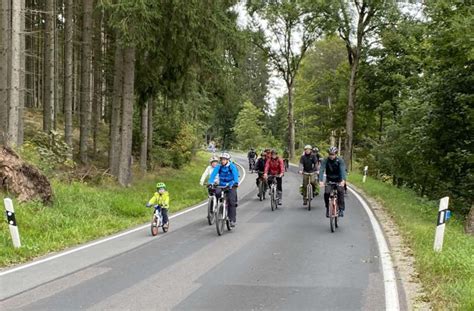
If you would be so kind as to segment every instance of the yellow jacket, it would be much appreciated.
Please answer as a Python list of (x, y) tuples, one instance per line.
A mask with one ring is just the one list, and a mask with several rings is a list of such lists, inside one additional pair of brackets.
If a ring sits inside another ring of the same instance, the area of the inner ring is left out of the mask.
[(154, 193), (153, 197), (149, 200), (149, 204), (152, 205), (158, 205), (162, 207), (163, 208), (169, 208), (169, 194), (166, 190), (163, 194), (161, 194), (157, 192)]

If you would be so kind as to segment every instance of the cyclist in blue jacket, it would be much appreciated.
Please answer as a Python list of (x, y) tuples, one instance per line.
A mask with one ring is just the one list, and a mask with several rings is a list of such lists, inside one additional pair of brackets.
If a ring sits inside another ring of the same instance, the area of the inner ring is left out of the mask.
[[(227, 153), (223, 152), (220, 156), (220, 164), (217, 165), (212, 172), (209, 179), (209, 184), (214, 184), (217, 176), (219, 178), (218, 185), (221, 187), (228, 187), (229, 189), (227, 199), (228, 197), (228, 213), (231, 227), (235, 227), (236, 221), (237, 195), (237, 189), (239, 182), (239, 173), (237, 168), (235, 164), (230, 161), (231, 156)], [(219, 199), (222, 189), (216, 189), (216, 195)]]

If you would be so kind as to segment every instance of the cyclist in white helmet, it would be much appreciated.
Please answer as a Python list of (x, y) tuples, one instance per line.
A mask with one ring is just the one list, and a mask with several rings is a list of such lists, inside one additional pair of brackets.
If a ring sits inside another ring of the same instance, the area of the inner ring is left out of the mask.
[[(328, 149), (329, 156), (322, 163), (320, 168), (319, 179), (321, 188), (325, 186), (324, 198), (326, 209), (326, 217), (329, 217), (329, 198), (332, 188), (335, 187), (337, 188), (339, 207), (339, 217), (343, 217), (345, 209), (344, 196), (344, 186), (346, 182), (346, 175), (345, 164), (342, 158), (337, 156), (338, 150), (336, 147), (333, 146)], [(324, 175), (326, 175), (326, 185), (324, 182)]]
[(213, 170), (217, 165), (219, 161), (220, 160), (216, 157), (214, 156), (210, 158), (209, 163), (209, 164), (203, 173), (200, 180), (200, 185), (203, 186), (207, 177), (211, 174)]

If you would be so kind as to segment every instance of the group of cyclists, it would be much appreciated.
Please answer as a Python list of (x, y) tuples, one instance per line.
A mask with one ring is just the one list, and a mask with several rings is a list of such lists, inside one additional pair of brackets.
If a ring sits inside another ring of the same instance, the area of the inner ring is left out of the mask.
[[(320, 187), (324, 187), (324, 199), (326, 210), (326, 217), (329, 217), (329, 197), (332, 190), (336, 186), (339, 205), (339, 217), (343, 217), (345, 208), (344, 197), (346, 178), (346, 171), (343, 159), (337, 156), (339, 150), (335, 147), (328, 148), (328, 157), (323, 159), (319, 153), (319, 149), (310, 145), (306, 145), (299, 161), (299, 173), (303, 175), (303, 184), (302, 188), (303, 204), (307, 204), (306, 193), (309, 182), (313, 187), (313, 194), (318, 195), (318, 180)], [(200, 180), (201, 185), (205, 185), (219, 198), (223, 191), (227, 191), (228, 209), (228, 215), (231, 227), (235, 227), (237, 218), (236, 210), (238, 205), (237, 190), (239, 183), (239, 174), (236, 164), (232, 162), (230, 153), (224, 152), (218, 157), (214, 155), (210, 158), (208, 166), (203, 173)], [(275, 149), (264, 149), (258, 158), (255, 149), (251, 148), (247, 155), (249, 162), (249, 170), (257, 172), (258, 176), (256, 180), (258, 186), (259, 182), (265, 182), (267, 190), (269, 178), (277, 185), (277, 205), (282, 205), (283, 193), (282, 180), (289, 166), (289, 156), (287, 148), (281, 158)], [(168, 227), (168, 218), (169, 196), (165, 184), (160, 182), (156, 185), (157, 191), (148, 202), (147, 207), (158, 204), (162, 209), (164, 224)]]
[[(319, 195), (318, 186), (324, 187), (324, 198), (326, 210), (326, 217), (329, 217), (329, 199), (330, 193), (333, 187), (337, 187), (338, 199), (340, 208), (339, 217), (343, 217), (345, 208), (344, 201), (344, 197), (346, 182), (346, 170), (344, 160), (337, 156), (338, 152), (338, 148), (333, 146), (328, 149), (328, 157), (323, 159), (319, 152), (319, 148), (306, 145), (299, 161), (299, 174), (303, 175), (303, 181), (301, 189), (303, 197), (303, 205), (307, 205), (307, 187), (309, 183), (313, 186), (313, 191), (314, 195)], [(263, 180), (267, 180), (269, 175), (276, 177), (278, 195), (278, 204), (282, 205), (282, 180), (284, 172), (288, 170), (289, 160), (288, 149), (284, 150), (283, 159), (279, 158), (277, 151), (273, 149), (265, 149), (257, 160), (255, 151), (252, 147), (248, 154), (249, 165), (250, 169), (254, 167), (253, 163), (256, 163), (255, 170), (258, 174), (256, 181), (258, 185)], [(266, 185), (265, 189), (269, 189)]]

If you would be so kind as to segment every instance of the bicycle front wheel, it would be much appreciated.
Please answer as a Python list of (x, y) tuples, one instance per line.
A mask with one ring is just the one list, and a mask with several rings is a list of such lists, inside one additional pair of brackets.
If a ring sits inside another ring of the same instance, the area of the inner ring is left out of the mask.
[(276, 206), (275, 192), (273, 188), (271, 191), (271, 210), (274, 211)]
[(308, 211), (311, 211), (312, 192), (312, 187), (310, 183), (308, 183), (307, 190), (307, 201)]
[(153, 215), (151, 223), (151, 232), (152, 236), (154, 236), (158, 235), (159, 230), (158, 229), (158, 223), (157, 223), (158, 221), (155, 215)]
[(220, 237), (221, 236), (224, 230), (225, 215), (224, 214), (224, 204), (220, 204), (218, 210), (216, 221), (215, 220), (217, 233)]

